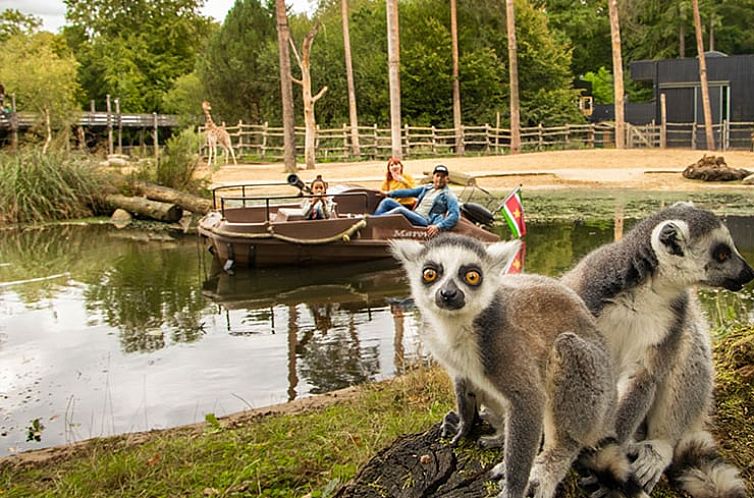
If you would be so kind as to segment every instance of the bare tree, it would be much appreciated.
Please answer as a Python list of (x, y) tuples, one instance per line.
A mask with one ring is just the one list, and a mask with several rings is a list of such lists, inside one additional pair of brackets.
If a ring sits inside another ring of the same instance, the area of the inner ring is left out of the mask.
[(400, 58), (399, 35), (398, 0), (386, 0), (387, 29), (388, 45), (389, 92), (390, 98), (391, 145), (393, 157), (402, 158), (401, 123), (400, 84)]
[(292, 78), (292, 81), (300, 85), (302, 88), (304, 111), (305, 131), (305, 157), (306, 169), (315, 169), (315, 146), (317, 133), (316, 122), (314, 111), (314, 105), (327, 91), (329, 87), (325, 86), (315, 95), (312, 95), (311, 68), (311, 49), (314, 39), (320, 26), (319, 21), (316, 21), (302, 43), (301, 56), (292, 40), (290, 40), (294, 55), (301, 71), (301, 79)]
[(706, 62), (703, 44), (701, 20), (699, 10), (698, 0), (693, 0), (692, 3), (699, 63), (700, 83), (701, 88), (706, 140), (707, 150), (715, 150), (715, 145), (712, 124), (712, 119), (707, 76)]
[(514, 0), (506, 0), (506, 19), (508, 42), (509, 68), (510, 104), (510, 126), (511, 132), (510, 151), (512, 155), (520, 152), (520, 111), (517, 58), (517, 49), (515, 15)]
[(290, 35), (285, 4), (284, 0), (276, 0), (276, 16), (278, 39), (282, 107), (283, 114), (284, 162), (286, 172), (291, 173), (297, 171), (295, 148), (295, 120), (290, 67), (289, 43)]
[(341, 0), (341, 10), (346, 70), (348, 91), (349, 113), (351, 135), (352, 155), (359, 158), (361, 154), (360, 149), (357, 110), (351, 52), (349, 23), (348, 0)]
[(622, 66), (621, 43), (620, 26), (617, 0), (608, 0), (609, 15), (610, 23), (612, 50), (614, 86), (615, 137), (615, 144), (616, 148), (620, 149), (624, 148), (625, 130), (624, 103), (623, 70)]
[(459, 55), (457, 25), (457, 11), (456, 0), (450, 0), (451, 29), (452, 49), (452, 62), (453, 66), (452, 70), (453, 84), (453, 112), (455, 135), (456, 155), (463, 155), (464, 151), (464, 141), (462, 125), (460, 92), (459, 75)]

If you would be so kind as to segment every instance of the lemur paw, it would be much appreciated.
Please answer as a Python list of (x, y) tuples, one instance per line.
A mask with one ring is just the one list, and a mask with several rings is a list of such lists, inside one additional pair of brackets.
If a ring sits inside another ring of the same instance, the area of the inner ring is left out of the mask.
[(460, 421), (459, 416), (453, 411), (449, 411), (444, 417), (441, 428), (441, 435), (443, 438), (454, 437), (458, 434), (458, 428)]
[(656, 485), (665, 469), (671, 463), (672, 455), (672, 449), (668, 444), (661, 441), (644, 441), (631, 444), (628, 449), (628, 454), (636, 457), (632, 464), (632, 468), (638, 481), (646, 492), (650, 493)]

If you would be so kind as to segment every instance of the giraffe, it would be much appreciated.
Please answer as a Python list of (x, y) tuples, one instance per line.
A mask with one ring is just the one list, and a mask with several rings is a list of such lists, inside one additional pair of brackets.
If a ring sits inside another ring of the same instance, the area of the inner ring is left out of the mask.
[(202, 101), (202, 107), (206, 120), (205, 127), (206, 142), (208, 147), (208, 166), (212, 165), (213, 158), (217, 162), (217, 146), (219, 145), (223, 148), (224, 154), (224, 163), (227, 164), (229, 151), (234, 164), (237, 164), (229, 133), (226, 130), (224, 126), (217, 126), (214, 122), (210, 114), (211, 108), (209, 101)]

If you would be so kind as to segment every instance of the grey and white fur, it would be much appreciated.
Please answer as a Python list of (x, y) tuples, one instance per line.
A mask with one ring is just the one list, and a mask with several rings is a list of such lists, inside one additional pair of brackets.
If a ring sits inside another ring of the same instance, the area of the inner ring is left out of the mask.
[[(423, 340), (434, 357), (454, 378), (457, 412), (446, 415), (442, 431), (455, 443), (468, 434), (475, 421), (479, 402), (489, 407), (504, 431), (504, 458), (492, 471), (493, 478), (500, 479), (501, 497), (520, 498), (527, 494), (539, 498), (550, 498), (583, 448), (612, 448), (616, 458), (603, 459), (610, 467), (605, 469), (629, 496), (646, 496), (631, 473), (630, 462), (614, 441), (614, 414), (617, 392), (608, 350), (592, 316), (577, 295), (554, 279), (532, 275), (502, 275), (505, 265), (521, 246), (518, 241), (497, 243), (486, 246), (477, 240), (447, 233), (424, 243), (408, 240), (393, 240), (392, 252), (402, 263), (408, 275), (414, 300), (425, 321)], [(543, 450), (538, 454), (543, 434)]]
[(561, 281), (580, 294), (594, 316), (609, 345), (619, 384), (616, 432), (619, 440), (635, 459), (633, 468), (646, 492), (651, 492), (665, 470), (671, 481), (695, 498), (744, 498), (748, 494), (736, 468), (720, 460), (711, 436), (705, 427), (712, 402), (713, 370), (708, 325), (699, 308), (694, 286), (701, 285), (737, 291), (754, 278), (754, 272), (738, 252), (728, 230), (714, 214), (687, 203), (677, 203), (642, 221), (620, 240), (597, 249), (582, 259)]

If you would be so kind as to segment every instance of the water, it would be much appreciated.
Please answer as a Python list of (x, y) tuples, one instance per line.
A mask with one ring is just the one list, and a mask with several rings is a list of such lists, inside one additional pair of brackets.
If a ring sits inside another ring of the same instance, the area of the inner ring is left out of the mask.
[[(119, 231), (105, 224), (4, 232), (0, 238), (0, 455), (90, 438), (198, 422), (210, 413), (220, 416), (252, 407), (259, 407), (399, 374), (414, 362), (426, 358), (417, 334), (420, 323), (400, 269), (391, 262), (299, 269), (273, 269), (214, 275), (211, 259), (195, 236), (178, 237), (130, 230)], [(558, 276), (591, 249), (614, 238), (617, 229), (612, 222), (593, 224), (541, 224), (528, 227), (526, 270)], [(751, 287), (742, 293), (706, 291), (701, 296), (714, 325), (739, 320), (754, 321)], [(753, 219), (730, 219), (734, 236), (748, 261), (754, 261)]]

